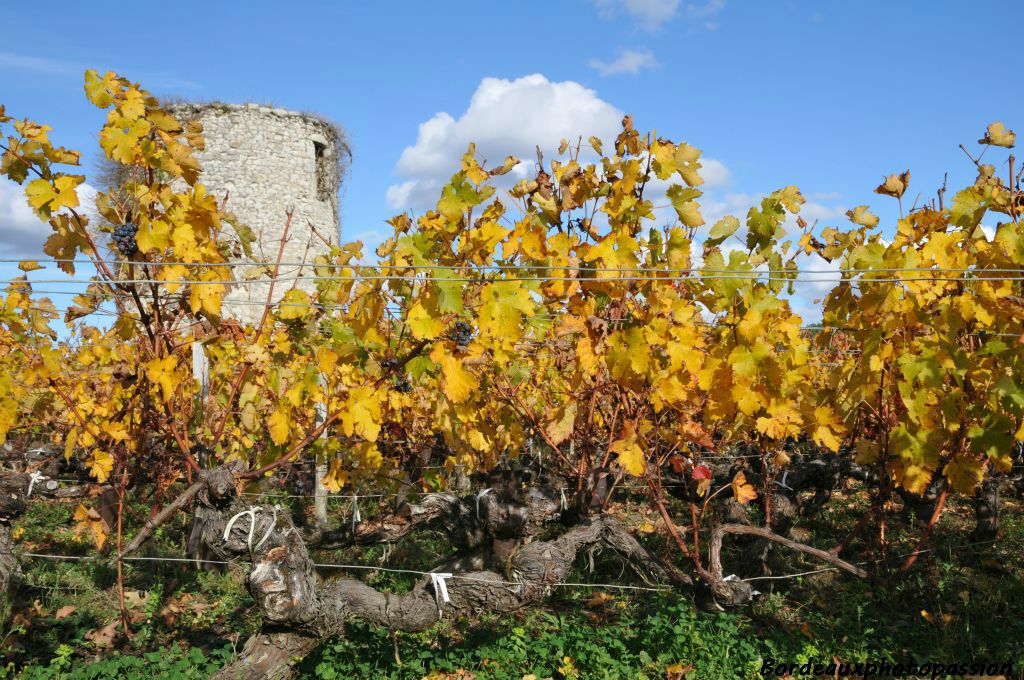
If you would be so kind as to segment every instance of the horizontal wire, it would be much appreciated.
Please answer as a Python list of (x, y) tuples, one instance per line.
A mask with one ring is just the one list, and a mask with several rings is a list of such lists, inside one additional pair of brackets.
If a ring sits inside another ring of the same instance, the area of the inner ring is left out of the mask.
[[(545, 587), (598, 588), (636, 590), (660, 592), (673, 590), (669, 588), (657, 588), (620, 584), (564, 582), (534, 584), (529, 582), (494, 580), (456, 574), (445, 578), (490, 584), (519, 586), (530, 585), (540, 585)], [(137, 561), (227, 565), (246, 563), (241, 560), (228, 561), (224, 560), (194, 559), (186, 557), (173, 557), (115, 556), (114, 559), (124, 562)], [(433, 572), (368, 565), (357, 565), (326, 563), (312, 563), (316, 568), (349, 570), (356, 571), (375, 571), (423, 576), (430, 576)], [(5, 555), (26, 557), (34, 559), (44, 559), (87, 562), (102, 561), (102, 558), (94, 556), (81, 556), (26, 552), (22, 553), (6, 552)]]
[[(509, 585), (513, 586), (538, 585), (545, 587), (598, 588), (661, 592), (674, 591), (668, 587), (660, 588), (622, 584), (572, 582), (534, 583), (519, 581), (495, 580), (457, 574), (445, 578), (496, 585)], [(142, 556), (114, 556), (120, 561), (187, 563), (195, 565), (204, 564), (228, 565), (246, 563), (241, 560), (216, 560), (182, 557)], [(360, 571), (373, 571), (421, 576), (429, 576), (437, 572), (395, 568), (371, 565), (359, 565), (328, 563), (312, 563), (315, 568)], [(22, 553), (5, 552), (6, 555), (36, 559), (48, 559), (62, 561), (78, 561), (85, 562), (102, 561), (98, 556), (81, 556), (26, 552)], [(739, 579), (744, 582), (791, 579), (821, 573), (841, 570), (841, 567), (834, 566), (790, 574), (753, 577)], [(889, 557), (850, 563), (856, 566), (874, 564), (893, 558), (903, 558), (937, 551), (942, 548), (927, 548)], [(998, 542), (999, 538), (956, 545), (956, 549), (959, 549)]]
[[(803, 332), (875, 332), (877, 328), (857, 328), (851, 327), (812, 324), (798, 328)], [(223, 301), (224, 306), (239, 305), (248, 305), (265, 307), (290, 306), (306, 307), (311, 305), (303, 303), (263, 303), (251, 300), (228, 300)], [(98, 307), (88, 313), (139, 320), (135, 315)], [(981, 330), (962, 334), (964, 336), (1010, 337), (1017, 338), (1022, 334), (1014, 333), (999, 333)], [(33, 291), (32, 294), (63, 294), (101, 297), (105, 294), (83, 293), (76, 293), (72, 291)], [(52, 309), (44, 307), (28, 307), (27, 310), (60, 313), (79, 308), (56, 306)], [(523, 317), (527, 319), (564, 319), (568, 314), (538, 314)], [(709, 321), (692, 321), (696, 325), (705, 326), (715, 329), (728, 326), (724, 323), (716, 323)], [(904, 329), (900, 331), (926, 335), (939, 334), (936, 330), (927, 328), (914, 330)], [(610, 323), (627, 323), (631, 321), (627, 318), (617, 319), (598, 317)], [(385, 308), (386, 312), (397, 313), (404, 311), (398, 308), (394, 309)], [(318, 329), (322, 334), (331, 335), (330, 329)], [(544, 342), (542, 339), (534, 342)]]
[[(422, 283), (440, 282), (493, 284), (515, 282), (578, 282), (582, 284), (599, 284), (619, 282), (697, 282), (709, 280), (752, 280), (773, 282), (814, 283), (856, 283), (861, 284), (919, 282), (970, 282), (975, 283), (1024, 281), (1024, 276), (932, 276), (842, 279), (837, 272), (827, 272), (828, 276), (812, 279), (802, 278), (802, 274), (826, 275), (822, 272), (802, 272), (795, 270), (788, 272), (789, 276), (772, 276), (773, 272), (752, 270), (748, 271), (723, 270), (715, 273), (696, 271), (692, 277), (622, 276), (599, 277), (557, 276), (513, 276), (490, 279), (466, 277), (435, 277), (425, 278), (413, 275), (386, 275), (376, 274), (341, 276), (302, 276), (256, 279), (218, 279), (214, 280), (137, 278), (116, 280), (102, 283), (120, 284), (173, 285), (266, 285), (271, 283), (328, 281), (341, 282), (372, 281), (412, 281)], [(29, 281), (10, 279), (0, 283), (15, 289), (33, 284), (86, 285), (96, 284), (97, 280), (79, 279), (41, 279)], [(1004, 273), (1024, 274), (1024, 269), (1016, 269)], [(673, 272), (661, 271), (656, 273), (672, 274)], [(977, 270), (978, 274), (990, 270)], [(870, 274), (875, 272), (867, 271), (861, 274)]]
[[(526, 270), (536, 269), (545, 270), (562, 270), (608, 272), (625, 272), (688, 273), (728, 273), (736, 270), (722, 269), (636, 267), (595, 267), (583, 265), (557, 264), (494, 264), (484, 265), (468, 264), (432, 265), (376, 263), (360, 264), (320, 264), (305, 262), (258, 262), (232, 261), (217, 263), (173, 261), (148, 262), (136, 260), (111, 260), (99, 262), (103, 264), (130, 265), (217, 267), (264, 267), (283, 266), (304, 268), (405, 269), (429, 271), (443, 269), (463, 269), (483, 271)], [(1023, 268), (1004, 268), (944, 267), (935, 266), (931, 267), (854, 268), (792, 270), (788, 269), (762, 269), (757, 271), (768, 273), (792, 273), (799, 271), (827, 274), (841, 273), (912, 272), (938, 271), (945, 272), (1020, 272)], [(46, 259), (45, 262), (81, 264), (94, 264), (90, 259)], [(10, 259), (0, 259), (0, 263), (18, 263), (26, 260)]]

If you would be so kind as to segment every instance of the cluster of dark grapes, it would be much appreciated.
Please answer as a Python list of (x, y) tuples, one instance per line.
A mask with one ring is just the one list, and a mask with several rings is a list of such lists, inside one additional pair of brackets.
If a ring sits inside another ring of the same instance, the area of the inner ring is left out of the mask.
[(456, 321), (449, 333), (449, 338), (462, 348), (468, 346), (472, 339), (473, 335), (473, 331), (469, 324), (463, 321)]
[[(392, 389), (401, 393), (406, 393), (412, 391), (412, 385), (407, 376), (397, 374), (393, 376), (393, 384)], [(380, 365), (384, 371), (391, 372), (397, 369), (399, 363), (397, 359), (393, 358), (386, 358), (380, 361)]]
[(125, 257), (131, 257), (138, 252), (136, 237), (138, 226), (129, 222), (121, 225), (116, 226), (113, 232), (112, 239), (118, 251)]

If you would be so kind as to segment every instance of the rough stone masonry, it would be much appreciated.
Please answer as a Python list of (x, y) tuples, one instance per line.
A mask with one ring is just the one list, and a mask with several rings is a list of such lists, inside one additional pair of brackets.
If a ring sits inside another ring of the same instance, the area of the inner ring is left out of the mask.
[[(313, 258), (339, 242), (338, 192), (343, 162), (348, 160), (348, 148), (339, 129), (328, 121), (312, 115), (254, 104), (186, 103), (168, 107), (180, 120), (199, 120), (203, 124), (206, 149), (198, 154), (202, 169), (201, 181), (219, 201), (228, 196), (227, 210), (252, 229), (255, 236), (251, 261), (235, 247), (236, 261), (275, 262), (283, 238), (288, 210), (295, 211), (282, 254), (281, 280), (311, 275)], [(223, 316), (245, 323), (259, 322), (270, 286), (268, 273), (261, 273), (255, 281), (245, 281), (245, 274), (253, 269), (242, 266), (234, 268), (236, 281), (224, 299)], [(312, 280), (282, 280), (276, 284), (272, 301), (277, 302), (293, 285), (308, 291), (315, 287)], [(230, 229), (224, 236), (234, 238)]]

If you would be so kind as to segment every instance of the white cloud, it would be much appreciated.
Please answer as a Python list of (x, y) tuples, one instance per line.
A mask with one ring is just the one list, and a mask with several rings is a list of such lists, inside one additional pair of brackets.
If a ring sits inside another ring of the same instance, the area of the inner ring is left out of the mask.
[[(512, 80), (493, 78), (484, 78), (470, 100), (468, 108), (457, 119), (447, 112), (439, 113), (420, 125), (416, 143), (404, 150), (394, 170), (402, 181), (389, 187), (386, 196), (389, 206), (397, 210), (429, 208), (436, 204), (441, 187), (458, 168), (461, 157), (471, 141), (475, 143), (478, 158), (486, 159), (491, 167), (499, 165), (508, 154), (527, 160), (534, 158), (536, 145), (545, 151), (556, 149), (561, 139), (587, 139), (591, 134), (609, 142), (618, 134), (623, 112), (598, 97), (595, 92), (573, 81), (552, 82), (539, 73)], [(519, 165), (512, 173), (514, 178), (523, 178), (531, 166), (528, 162)]]
[(25, 197), (23, 187), (3, 178), (0, 182), (0, 250), (5, 258), (29, 258), (42, 256), (42, 246), (50, 232), (50, 228), (37, 217), (29, 206)]
[[(28, 204), (23, 187), (7, 179), (0, 179), (0, 252), (5, 259), (38, 259), (47, 257), (42, 250), (43, 245), (52, 232), (51, 226), (38, 218)], [(95, 210), (95, 189), (86, 183), (77, 188), (81, 207), (75, 210), (88, 217), (92, 226), (96, 225), (97, 217)], [(93, 231), (93, 236), (97, 238), (97, 232)]]
[(102, 67), (78, 62), (0, 51), (0, 70), (43, 74), (55, 76), (71, 76), (82, 78), (86, 68), (96, 68), (102, 73), (108, 68), (124, 76), (140, 82), (145, 88), (166, 90), (183, 89), (194, 89), (200, 86), (197, 82), (177, 77), (165, 72), (139, 72), (133, 69), (124, 69), (113, 66)]
[[(816, 221), (823, 223), (838, 220), (847, 221), (845, 215), (847, 208), (842, 205), (834, 205), (830, 206), (812, 200), (805, 203), (801, 209), (800, 215), (808, 224), (812, 224)], [(822, 224), (818, 224), (819, 228), (828, 225)]]
[(84, 70), (76, 63), (49, 58), (44, 58), (5, 52), (0, 52), (0, 69), (23, 71), (60, 75), (81, 74)]
[(647, 30), (656, 30), (669, 21), (676, 15), (681, 4), (680, 0), (595, 0), (599, 10), (602, 16), (611, 17), (623, 12), (635, 20), (639, 26)]
[[(595, 0), (600, 15), (605, 18), (612, 18), (625, 14), (634, 20), (639, 27), (649, 31), (655, 31), (676, 17), (682, 5), (681, 0)], [(696, 21), (701, 21), (707, 30), (716, 30), (720, 25), (712, 19), (725, 8), (728, 0), (707, 0), (703, 2), (689, 2), (683, 7), (687, 16)]]
[(828, 192), (815, 192), (809, 195), (809, 199), (813, 201), (834, 201), (839, 199), (843, 196), (840, 192), (834, 191)]
[[(701, 211), (706, 223), (706, 229), (708, 229), (725, 216), (731, 215), (737, 217), (743, 224), (750, 207), (759, 204), (764, 194), (737, 193), (728, 193), (721, 197), (707, 196), (701, 199)], [(743, 239), (743, 233), (739, 237)]]
[(659, 63), (652, 52), (648, 49), (634, 50), (622, 49), (615, 60), (610, 62), (594, 59), (589, 60), (589, 66), (598, 71), (601, 76), (608, 76), (626, 73), (636, 75), (640, 70), (657, 67)]
[(707, 0), (706, 2), (700, 3), (687, 3), (686, 10), (689, 15), (698, 18), (707, 18), (715, 16), (725, 8), (728, 0)]

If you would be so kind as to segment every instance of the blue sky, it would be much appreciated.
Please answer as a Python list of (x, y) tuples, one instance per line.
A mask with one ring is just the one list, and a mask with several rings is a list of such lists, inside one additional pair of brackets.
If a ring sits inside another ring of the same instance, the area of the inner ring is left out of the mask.
[[(508, 152), (527, 157), (535, 142), (550, 149), (566, 131), (613, 133), (622, 112), (632, 113), (638, 128), (697, 145), (710, 159), (705, 218), (733, 212), (742, 216), (756, 196), (788, 184), (798, 184), (810, 201), (807, 216), (838, 224), (847, 208), (866, 203), (891, 224), (896, 202), (871, 192), (885, 174), (911, 169), (909, 199), (932, 196), (949, 170), (951, 188), (974, 177), (958, 143), (973, 144), (992, 120), (1017, 129), (1022, 97), (1013, 48), (1024, 5), (1008, 0), (906, 2), (759, 0), (559, 0), (544, 2), (230, 2), (127, 3), (93, 0), (0, 6), (0, 25), (7, 27), (0, 51), (0, 100), (12, 114), (52, 124), (54, 140), (86, 152), (86, 169), (93, 168), (102, 113), (88, 105), (80, 89), (84, 68), (113, 69), (162, 95), (235, 102), (254, 101), (321, 113), (346, 128), (355, 156), (341, 196), (343, 238), (378, 241), (386, 218), (406, 207), (420, 211), (471, 139), (495, 162)], [(7, 184), (0, 187), (0, 257), (22, 257), (38, 247), (49, 228), (28, 222), (21, 197)]]

